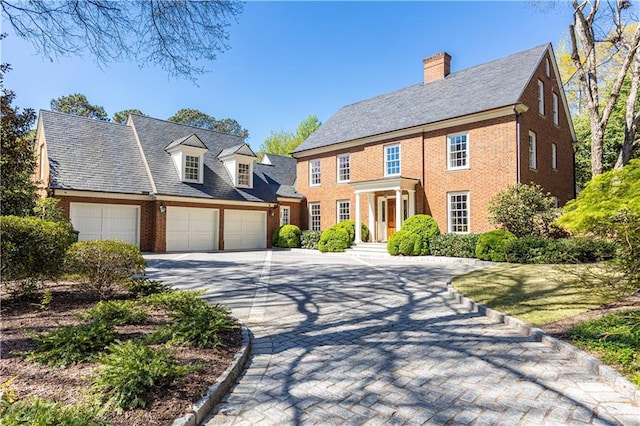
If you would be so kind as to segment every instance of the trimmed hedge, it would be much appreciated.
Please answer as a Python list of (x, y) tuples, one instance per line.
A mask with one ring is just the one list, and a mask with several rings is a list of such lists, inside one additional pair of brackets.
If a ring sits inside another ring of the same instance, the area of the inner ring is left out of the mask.
[(1, 274), (3, 280), (43, 279), (57, 277), (62, 271), (65, 254), (70, 245), (75, 241), (76, 237), (71, 224), (67, 222), (58, 222), (29, 217), (25, 218), (14, 216), (5, 216), (0, 218), (0, 226)]
[(387, 252), (392, 255), (397, 255), (401, 254), (407, 256), (415, 256), (424, 254), (424, 246), (422, 238), (417, 234), (405, 230), (401, 230), (394, 233), (389, 239), (387, 243)]
[(476, 258), (475, 248), (480, 235), (481, 234), (458, 234), (449, 233), (433, 236), (429, 242), (429, 249), (432, 255), (439, 256), (443, 256), (467, 258)]
[(506, 261), (505, 254), (506, 247), (508, 243), (517, 239), (515, 235), (508, 231), (504, 230), (495, 230), (482, 234), (479, 238), (475, 250), (477, 258), (483, 260), (490, 260), (496, 262), (502, 262)]
[(322, 232), (318, 245), (318, 250), (323, 253), (328, 252), (343, 252), (351, 246), (350, 233), (341, 226), (334, 226)]
[(301, 232), (298, 226), (290, 224), (284, 225), (278, 228), (274, 232), (272, 236), (272, 240), (273, 246), (277, 247), (286, 248), (295, 248), (300, 247), (300, 242)]
[[(349, 234), (350, 242), (352, 244), (355, 240), (355, 220), (350, 220), (346, 221), (342, 221), (333, 226), (345, 230)], [(369, 230), (367, 226), (363, 223), (361, 223), (361, 237), (362, 241), (368, 241), (369, 234)]]
[(595, 262), (611, 259), (615, 256), (615, 247), (610, 243), (603, 240), (587, 238), (576, 238), (546, 239), (534, 236), (530, 236), (517, 239), (508, 243), (505, 249), (506, 260), (510, 262), (519, 263), (556, 263), (569, 264)]
[(306, 231), (302, 231), (300, 239), (301, 241), (301, 248), (306, 249), (318, 250), (318, 245), (322, 232), (318, 231), (304, 230)]

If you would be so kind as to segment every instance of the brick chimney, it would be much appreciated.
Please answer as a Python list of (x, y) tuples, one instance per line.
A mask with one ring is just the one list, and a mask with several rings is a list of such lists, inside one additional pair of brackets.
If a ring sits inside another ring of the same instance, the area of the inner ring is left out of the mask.
[(447, 52), (442, 52), (423, 59), (424, 71), (424, 84), (446, 77), (450, 72), (450, 67), (451, 57)]

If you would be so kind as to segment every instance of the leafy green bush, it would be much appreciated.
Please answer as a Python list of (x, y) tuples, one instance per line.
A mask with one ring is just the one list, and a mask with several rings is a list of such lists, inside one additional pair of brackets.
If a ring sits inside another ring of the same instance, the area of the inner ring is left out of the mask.
[(407, 231), (400, 230), (394, 233), (389, 239), (387, 243), (387, 251), (392, 255), (397, 255), (401, 254), (407, 256), (416, 256), (425, 254), (422, 238), (417, 234)]
[(430, 253), (429, 249), (430, 239), (441, 233), (436, 222), (430, 215), (418, 214), (408, 218), (402, 223), (401, 230), (416, 234), (422, 239), (421, 251), (421, 255), (426, 255)]
[(1, 274), (2, 280), (21, 280), (28, 279), (37, 280), (57, 277), (62, 272), (65, 253), (74, 240), (75, 236), (71, 224), (64, 222), (57, 222), (29, 217), (25, 218), (13, 216), (0, 217), (0, 228)]
[(90, 406), (86, 404), (64, 405), (58, 403), (47, 401), (38, 397), (29, 397), (28, 399), (15, 402), (8, 406), (2, 414), (2, 424), (6, 426), (30, 425), (45, 426), (105, 426), (111, 423), (104, 419), (104, 414), (100, 408), (96, 406)]
[(82, 319), (108, 323), (115, 325), (138, 324), (146, 320), (148, 316), (147, 312), (141, 309), (136, 307), (136, 303), (129, 301), (100, 301), (96, 306), (85, 311), (78, 316)]
[(300, 247), (300, 242), (301, 232), (298, 226), (289, 224), (288, 225), (284, 225), (278, 228), (274, 232), (272, 236), (272, 242), (275, 247), (288, 248), (295, 248)]
[(117, 285), (122, 285), (135, 274), (143, 272), (146, 264), (141, 252), (137, 246), (120, 241), (110, 240), (101, 240), (97, 241), (83, 241), (75, 243), (68, 249), (66, 263), (70, 272), (80, 274), (86, 278), (91, 289), (101, 298), (110, 296)]
[(189, 367), (179, 365), (173, 356), (167, 350), (154, 350), (138, 341), (130, 340), (121, 343), (110, 345), (108, 354), (102, 354), (99, 358), (100, 367), (98, 375), (94, 378), (93, 389), (101, 395), (102, 402), (111, 401), (118, 410), (128, 410), (146, 406), (145, 395), (155, 387), (168, 383), (173, 379), (189, 372)]
[(614, 247), (609, 243), (603, 240), (587, 238), (578, 238), (548, 239), (536, 236), (527, 236), (508, 242), (505, 248), (505, 257), (507, 261), (515, 263), (539, 263), (570, 264), (594, 262), (605, 260), (612, 258), (614, 254)]
[(60, 206), (60, 200), (52, 197), (45, 198), (40, 198), (36, 199), (34, 208), (33, 209), (33, 213), (35, 217), (45, 220), (60, 222), (66, 221), (63, 210)]
[(476, 258), (475, 248), (480, 235), (478, 234), (460, 234), (448, 233), (434, 236), (430, 239), (429, 248), (432, 255), (439, 256), (445, 256), (467, 258)]
[(525, 236), (508, 242), (505, 247), (505, 259), (509, 262), (526, 264), (545, 263), (546, 251), (549, 245), (550, 240), (537, 236)]
[(478, 259), (485, 260), (490, 260), (496, 262), (505, 262), (505, 251), (506, 247), (509, 242), (517, 239), (515, 235), (508, 231), (504, 230), (495, 230), (482, 234), (479, 238), (476, 247), (476, 255)]
[(192, 307), (207, 306), (207, 302), (199, 297), (205, 293), (204, 289), (197, 291), (175, 291), (152, 294), (144, 298), (143, 302), (153, 306), (163, 307), (171, 311), (186, 311)]
[(321, 235), (318, 245), (318, 250), (323, 253), (328, 252), (343, 252), (352, 245), (349, 233), (341, 226), (334, 225), (334, 226), (324, 231)]
[(125, 282), (124, 285), (133, 296), (137, 297), (160, 293), (172, 292), (173, 290), (171, 287), (159, 281), (154, 280), (144, 277), (135, 277)]
[[(334, 227), (345, 230), (349, 235), (349, 240), (352, 244), (355, 240), (355, 220), (348, 220), (337, 223)], [(369, 230), (367, 226), (363, 223), (361, 223), (361, 241), (368, 241), (369, 234)]]
[(322, 233), (321, 231), (316, 231), (306, 230), (301, 232), (301, 248), (306, 249), (317, 250), (319, 241)]
[(88, 324), (62, 326), (40, 335), (31, 335), (37, 345), (36, 349), (27, 354), (27, 358), (36, 362), (54, 367), (64, 367), (88, 360), (114, 341), (116, 337), (113, 324), (105, 322), (96, 321)]

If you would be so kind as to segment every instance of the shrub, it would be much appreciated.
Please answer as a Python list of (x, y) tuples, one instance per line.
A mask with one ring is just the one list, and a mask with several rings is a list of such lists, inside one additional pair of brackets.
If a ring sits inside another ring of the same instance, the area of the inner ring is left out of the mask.
[(100, 301), (96, 306), (78, 315), (82, 319), (108, 323), (115, 325), (138, 324), (144, 321), (148, 316), (147, 312), (141, 309), (137, 308), (135, 303), (131, 301)]
[[(344, 229), (349, 235), (350, 243), (353, 243), (355, 240), (355, 220), (348, 220), (340, 222), (333, 226), (340, 229)], [(369, 234), (369, 230), (367, 226), (363, 223), (361, 223), (361, 237), (362, 241), (368, 241)]]
[(57, 222), (61, 222), (65, 221), (64, 213), (60, 205), (60, 200), (52, 197), (45, 198), (40, 198), (36, 199), (34, 208), (33, 209), (33, 213), (35, 217), (45, 220), (48, 220)]
[(153, 294), (148, 296), (143, 299), (144, 302), (152, 306), (159, 306), (175, 312), (180, 311), (185, 311), (193, 307), (202, 306), (206, 306), (207, 302), (199, 297), (204, 294), (205, 290), (201, 290), (197, 291), (176, 291)]
[(272, 236), (272, 241), (273, 245), (277, 247), (288, 248), (293, 248), (300, 247), (300, 242), (301, 232), (299, 228), (295, 225), (288, 224), (290, 225), (284, 225), (278, 228), (274, 232)]
[(603, 240), (588, 238), (565, 238), (565, 239), (550, 240), (543, 258), (546, 263), (581, 263), (596, 262), (611, 259), (615, 253), (615, 247), (610, 243)]
[(539, 185), (534, 184), (528, 185), (520, 183), (509, 187), (492, 198), (488, 207), (490, 221), (518, 237), (522, 237), (532, 235), (544, 237), (551, 233), (550, 225), (557, 217), (554, 207), (554, 199), (549, 193), (545, 193)]
[(537, 236), (525, 236), (508, 242), (505, 247), (505, 258), (508, 262), (528, 264), (541, 263), (545, 263), (546, 250), (550, 240)]
[(114, 341), (116, 337), (113, 324), (105, 322), (96, 321), (88, 324), (62, 326), (40, 335), (31, 335), (37, 345), (36, 349), (27, 354), (27, 358), (36, 362), (54, 367), (64, 367), (86, 361)]
[(430, 239), (441, 233), (436, 222), (430, 215), (418, 214), (408, 218), (402, 223), (401, 230), (416, 234), (422, 239), (421, 251), (421, 255), (426, 255), (430, 253), (429, 248)]
[(75, 236), (71, 224), (64, 222), (56, 222), (34, 218), (24, 218), (13, 216), (0, 217), (0, 228), (1, 272), (2, 280), (39, 280), (56, 277), (62, 272), (65, 253), (74, 240)]
[(496, 262), (505, 262), (505, 248), (510, 241), (516, 240), (516, 236), (510, 232), (505, 230), (495, 230), (482, 234), (479, 238), (476, 247), (476, 255), (478, 259), (485, 260), (490, 260)]
[(159, 281), (154, 280), (144, 277), (135, 277), (127, 281), (123, 284), (134, 297), (147, 296), (153, 294), (171, 292), (174, 290), (171, 287)]
[(79, 274), (86, 277), (92, 290), (101, 298), (107, 297), (111, 295), (116, 285), (122, 285), (134, 274), (143, 272), (146, 264), (141, 252), (137, 246), (120, 241), (108, 240), (100, 240), (98, 241), (85, 241), (74, 243), (67, 252), (67, 265), (70, 272)]
[(417, 234), (401, 230), (394, 233), (389, 239), (387, 243), (387, 251), (392, 255), (398, 255), (400, 254), (410, 256), (423, 255), (425, 251), (422, 238)]
[(432, 255), (439, 256), (444, 256), (468, 258), (476, 258), (475, 248), (480, 235), (478, 234), (458, 234), (448, 233), (434, 236), (429, 240), (429, 249)]
[(320, 231), (316, 231), (306, 230), (301, 232), (301, 248), (306, 249), (318, 250), (318, 245), (322, 232)]
[(28, 399), (15, 402), (8, 406), (2, 414), (2, 424), (7, 426), (12, 425), (36, 425), (93, 426), (105, 426), (111, 423), (104, 418), (104, 412), (97, 406), (90, 406), (86, 404), (64, 405), (60, 403), (51, 402), (37, 397), (29, 397)]
[(145, 394), (155, 387), (169, 382), (173, 379), (185, 374), (191, 370), (187, 367), (178, 365), (174, 357), (165, 350), (154, 350), (138, 341), (129, 340), (122, 343), (110, 345), (108, 354), (102, 354), (99, 359), (100, 366), (98, 375), (94, 379), (93, 390), (98, 392), (101, 396), (102, 401), (111, 401), (118, 410), (127, 410), (146, 406)]
[(328, 252), (343, 252), (351, 246), (350, 236), (347, 230), (340, 226), (334, 226), (322, 232), (318, 245), (318, 250), (323, 253)]

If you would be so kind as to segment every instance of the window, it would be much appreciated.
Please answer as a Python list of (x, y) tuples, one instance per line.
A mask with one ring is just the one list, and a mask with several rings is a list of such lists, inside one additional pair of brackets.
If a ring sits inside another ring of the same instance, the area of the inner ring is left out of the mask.
[(45, 147), (43, 143), (41, 146), (40, 144), (39, 155), (39, 161), (40, 175), (39, 173), (40, 181), (44, 182), (45, 178)]
[(551, 165), (553, 170), (556, 170), (557, 168), (557, 147), (555, 143), (552, 143), (551, 146), (551, 150), (552, 158), (551, 156), (552, 162), (551, 160), (552, 164)]
[(447, 168), (450, 170), (455, 169), (464, 169), (468, 168), (468, 151), (467, 134), (463, 134), (459, 135), (448, 136), (447, 152), (448, 162)]
[(401, 171), (400, 156), (400, 145), (397, 144), (385, 146), (385, 176), (399, 175)]
[(199, 157), (195, 156), (185, 155), (185, 180), (192, 181), (199, 181)]
[(533, 132), (529, 132), (529, 167), (532, 169), (537, 169), (537, 149), (536, 134)]
[(558, 95), (554, 93), (553, 94), (553, 121), (555, 125), (559, 125), (559, 120), (558, 101)]
[(544, 115), (545, 111), (544, 104), (544, 84), (542, 81), (538, 80), (538, 110), (541, 115)]
[(320, 185), (321, 181), (320, 164), (320, 160), (313, 160), (309, 162), (310, 166), (310, 186), (316, 186)]
[(347, 221), (350, 220), (350, 201), (346, 200), (342, 201), (337, 201), (337, 222)]
[(456, 192), (454, 193), (449, 193), (448, 196), (449, 232), (452, 233), (468, 233), (470, 228), (469, 227), (469, 192)]
[(281, 206), (280, 209), (280, 226), (282, 226), (290, 224), (290, 207), (288, 206)]
[(340, 182), (349, 182), (350, 178), (350, 154), (344, 154), (337, 157), (337, 167), (338, 173), (337, 180), (340, 184)]
[(245, 163), (238, 163), (237, 185), (240, 186), (250, 186), (250, 165)]
[(310, 229), (314, 231), (321, 231), (321, 223), (320, 202), (315, 202), (313, 203), (309, 203), (309, 209), (310, 219), (309, 221), (310, 225)]
[(550, 77), (550, 62), (548, 58), (546, 58), (545, 61), (545, 72), (547, 77)]

